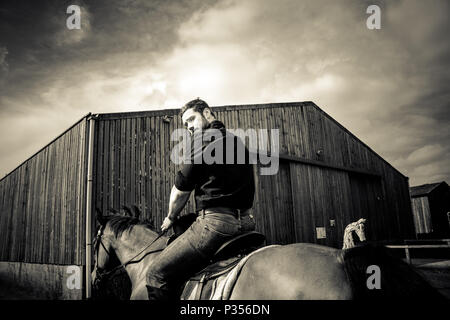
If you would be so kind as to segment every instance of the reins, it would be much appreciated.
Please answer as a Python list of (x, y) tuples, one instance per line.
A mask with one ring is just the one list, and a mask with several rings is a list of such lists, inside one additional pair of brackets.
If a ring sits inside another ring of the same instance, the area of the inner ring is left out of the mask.
[[(143, 258), (147, 256), (149, 254), (162, 251), (165, 248), (161, 249), (157, 249), (146, 253), (139, 259), (137, 260), (133, 260), (141, 254), (160, 238), (168, 231), (166, 230), (162, 232), (151, 242), (151, 243), (146, 246), (138, 253), (126, 262), (121, 264), (122, 265), (117, 266), (110, 270), (101, 272), (101, 277), (102, 277), (106, 276), (122, 268), (124, 268), (128, 265), (132, 263), (137, 263), (143, 260)], [(98, 240), (104, 249), (106, 253), (110, 256), (110, 253), (106, 249), (101, 239), (102, 235), (101, 236), (99, 231), (99, 234), (96, 239), (96, 241)], [(96, 269), (99, 273), (99, 269), (96, 265)], [(99, 250), (97, 248), (97, 256)]]

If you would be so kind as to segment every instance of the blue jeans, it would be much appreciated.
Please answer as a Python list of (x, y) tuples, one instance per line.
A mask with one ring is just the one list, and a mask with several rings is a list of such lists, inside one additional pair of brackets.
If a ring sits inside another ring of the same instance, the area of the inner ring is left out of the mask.
[(241, 221), (231, 215), (222, 213), (211, 213), (204, 215), (200, 214), (191, 226), (158, 255), (151, 265), (147, 274), (147, 285), (158, 288), (166, 288), (168, 282), (179, 282), (187, 280), (187, 278), (207, 266), (214, 254), (223, 243), (247, 230), (242, 230), (241, 225)]

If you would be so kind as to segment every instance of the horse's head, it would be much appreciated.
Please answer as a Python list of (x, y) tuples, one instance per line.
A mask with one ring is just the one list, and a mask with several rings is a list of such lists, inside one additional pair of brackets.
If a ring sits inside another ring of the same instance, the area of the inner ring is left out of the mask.
[[(363, 218), (362, 218), (357, 221), (352, 223), (351, 223), (345, 228), (344, 233), (343, 249), (347, 249), (351, 248), (355, 246), (355, 243), (358, 243), (366, 241), (365, 228), (365, 224), (367, 220)], [(355, 239), (353, 236), (354, 232), (357, 235), (358, 239)]]
[(366, 241), (365, 228), (365, 224), (367, 220), (363, 218), (362, 218), (357, 221), (357, 224), (354, 230), (359, 239), (360, 242), (362, 242)]
[(97, 209), (97, 213), (96, 218), (98, 225), (96, 237), (94, 241), (94, 269), (91, 274), (92, 278), (92, 282), (94, 286), (94, 289), (99, 289), (102, 283), (102, 281), (106, 273), (107, 272), (116, 266), (121, 264), (117, 257), (115, 253), (112, 245), (115, 238), (114, 234), (110, 227), (108, 219), (103, 216), (101, 211)]
[(97, 233), (94, 242), (94, 262), (95, 266), (91, 275), (94, 289), (101, 291), (102, 285), (118, 271), (132, 261), (137, 255), (127, 262), (120, 261), (118, 257), (123, 253), (122, 249), (130, 247), (130, 245), (124, 245), (122, 236), (124, 232), (130, 233), (135, 225), (143, 225), (147, 228), (152, 228), (153, 224), (152, 220), (145, 219), (144, 221), (139, 221), (140, 211), (136, 205), (131, 208), (122, 205), (122, 210), (118, 211), (112, 208), (108, 209), (113, 215), (104, 216), (98, 208), (96, 211), (96, 219), (98, 224)]

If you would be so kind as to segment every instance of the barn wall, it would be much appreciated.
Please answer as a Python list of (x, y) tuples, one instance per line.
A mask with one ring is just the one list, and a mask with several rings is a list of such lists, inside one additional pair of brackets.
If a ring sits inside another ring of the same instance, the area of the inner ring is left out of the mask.
[(21, 262), (44, 264), (75, 265), (82, 265), (84, 260), (84, 231), (86, 160), (86, 128), (87, 120), (84, 118), (34, 155), (0, 181), (0, 261)]
[[(258, 229), (266, 235), (269, 243), (288, 243), (298, 241), (315, 242), (338, 247), (342, 244), (343, 230), (347, 224), (363, 217), (368, 218), (368, 231), (372, 240), (390, 240), (414, 237), (414, 231), (407, 179), (368, 147), (311, 102), (296, 103), (216, 107), (217, 118), (224, 122), (227, 128), (280, 129), (280, 170), (276, 176), (258, 176), (254, 212), (257, 218)], [(160, 225), (167, 213), (170, 190), (178, 167), (170, 161), (170, 153), (175, 143), (170, 141), (171, 132), (182, 125), (177, 110), (161, 110), (161, 111), (99, 115), (96, 130), (96, 151), (94, 173), (94, 205), (105, 212), (109, 206), (118, 208), (123, 204), (139, 206), (145, 217), (154, 217), (156, 226)], [(317, 239), (315, 227), (324, 227), (328, 236), (324, 239)], [(194, 211), (191, 200), (187, 211)], [(330, 220), (335, 220), (335, 226), (331, 226)]]
[(432, 224), (436, 237), (445, 238), (450, 238), (450, 227), (447, 215), (447, 212), (450, 212), (450, 189), (446, 183), (439, 184), (439, 186), (432, 190), (428, 196)]
[[(99, 118), (96, 122), (94, 152), (94, 164), (93, 173), (94, 177), (93, 198), (95, 208), (99, 209), (106, 214), (110, 208), (120, 209), (124, 205), (129, 206), (136, 205), (140, 210), (143, 218), (154, 219), (155, 225), (159, 226), (167, 213), (170, 190), (173, 184), (177, 168), (170, 160), (170, 151), (175, 143), (169, 143), (171, 132), (179, 125), (178, 121), (164, 122), (161, 116), (149, 116), (132, 118), (106, 119)], [(192, 201), (184, 211), (194, 212)]]
[(424, 197), (411, 198), (412, 204), (413, 212), (415, 228), (416, 233), (421, 234), (426, 233), (430, 233), (433, 231), (431, 217), (429, 204), (428, 197), (424, 196)]
[(37, 264), (18, 262), (0, 262), (0, 282), (1, 292), (4, 299), (43, 300), (81, 300), (83, 297), (82, 284), (83, 286), (83, 266), (76, 269), (69, 269), (68, 266), (48, 264)]

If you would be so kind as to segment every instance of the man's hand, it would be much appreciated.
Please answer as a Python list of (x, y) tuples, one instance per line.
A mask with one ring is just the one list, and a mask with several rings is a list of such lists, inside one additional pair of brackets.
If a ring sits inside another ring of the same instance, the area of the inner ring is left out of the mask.
[(163, 232), (170, 228), (173, 224), (173, 221), (171, 220), (167, 217), (164, 220), (162, 226), (161, 224), (161, 229)]
[[(168, 211), (167, 215), (163, 222), (161, 226), (162, 231), (165, 231), (171, 227), (181, 211), (189, 199), (191, 191), (179, 191), (174, 184), (171, 191)], [(171, 217), (171, 219), (168, 218)]]

